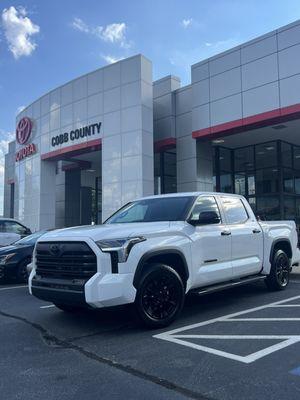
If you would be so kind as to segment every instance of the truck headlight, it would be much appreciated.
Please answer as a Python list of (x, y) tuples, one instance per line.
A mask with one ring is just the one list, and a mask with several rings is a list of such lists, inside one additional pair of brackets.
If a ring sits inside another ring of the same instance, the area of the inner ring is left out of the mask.
[(117, 239), (113, 239), (101, 240), (96, 242), (97, 246), (101, 249), (102, 252), (106, 252), (110, 253), (114, 252), (117, 253), (118, 257), (118, 261), (119, 263), (126, 262), (130, 252), (133, 246), (136, 244), (146, 240), (145, 238), (141, 236), (142, 237), (123, 238)]
[(16, 253), (11, 253), (6, 255), (0, 256), (0, 265), (5, 265), (15, 254)]

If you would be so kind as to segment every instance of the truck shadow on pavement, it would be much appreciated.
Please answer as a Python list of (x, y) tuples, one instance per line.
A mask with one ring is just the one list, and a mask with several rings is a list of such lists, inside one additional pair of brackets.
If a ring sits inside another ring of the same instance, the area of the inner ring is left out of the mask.
[[(43, 321), (52, 326), (63, 326), (69, 332), (73, 333), (69, 340), (75, 340), (84, 337), (97, 335), (97, 334), (119, 335), (125, 336), (133, 332), (144, 332), (148, 334), (157, 333), (165, 329), (150, 330), (140, 325), (135, 315), (133, 304), (115, 307), (95, 310), (90, 309), (72, 313), (63, 312), (55, 308), (51, 309), (51, 314), (43, 315)], [(183, 310), (179, 318), (171, 325), (172, 329), (178, 327), (217, 317), (221, 314), (234, 312), (266, 303), (269, 303), (289, 296), (289, 289), (283, 292), (272, 292), (268, 292), (263, 282), (230, 289), (222, 292), (198, 296), (194, 294), (188, 294), (185, 303)]]

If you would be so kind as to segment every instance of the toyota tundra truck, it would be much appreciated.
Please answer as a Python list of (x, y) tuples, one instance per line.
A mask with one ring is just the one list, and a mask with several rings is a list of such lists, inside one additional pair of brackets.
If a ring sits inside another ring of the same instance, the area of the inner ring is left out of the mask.
[(33, 256), (33, 266), (29, 279), (29, 292), (38, 298), (52, 303), (61, 310), (71, 312), (84, 308), (101, 308), (133, 303), (137, 315), (142, 322), (152, 328), (167, 326), (177, 318), (183, 306), (185, 295), (189, 292), (204, 294), (262, 280), (270, 290), (283, 290), (288, 286), (291, 267), (299, 264), (298, 237), (294, 221), (261, 222), (257, 220), (250, 206), (243, 196), (219, 193), (192, 193), (183, 193), (146, 197), (127, 204), (100, 225), (74, 227), (48, 232), (37, 241)]

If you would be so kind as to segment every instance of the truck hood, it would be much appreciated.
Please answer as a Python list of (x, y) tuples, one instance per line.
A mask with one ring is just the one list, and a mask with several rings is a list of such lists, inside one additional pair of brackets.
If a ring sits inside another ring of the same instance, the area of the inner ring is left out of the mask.
[(145, 236), (149, 237), (153, 234), (162, 234), (169, 232), (170, 228), (170, 222), (148, 222), (146, 223), (110, 224), (81, 226), (51, 231), (43, 235), (39, 241), (60, 240), (75, 238), (82, 238), (87, 237), (95, 241), (106, 239), (127, 238), (137, 236)]

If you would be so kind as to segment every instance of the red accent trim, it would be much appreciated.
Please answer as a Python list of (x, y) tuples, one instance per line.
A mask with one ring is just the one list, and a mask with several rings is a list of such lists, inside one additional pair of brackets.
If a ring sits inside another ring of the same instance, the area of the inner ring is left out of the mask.
[(154, 152), (157, 153), (162, 152), (168, 149), (176, 147), (176, 138), (171, 137), (169, 138), (163, 139), (155, 142), (154, 145)]
[(42, 160), (62, 160), (66, 158), (72, 157), (77, 155), (82, 154), (93, 151), (99, 150), (101, 147), (102, 143), (102, 139), (96, 139), (94, 140), (74, 145), (63, 148), (47, 153), (43, 154), (41, 157)]
[(296, 104), (294, 105), (285, 107), (254, 115), (237, 120), (232, 121), (206, 128), (195, 131), (192, 132), (192, 137), (196, 139), (201, 138), (214, 138), (226, 135), (229, 135), (263, 127), (271, 125), (277, 124), (291, 120), (300, 118), (300, 104)]

